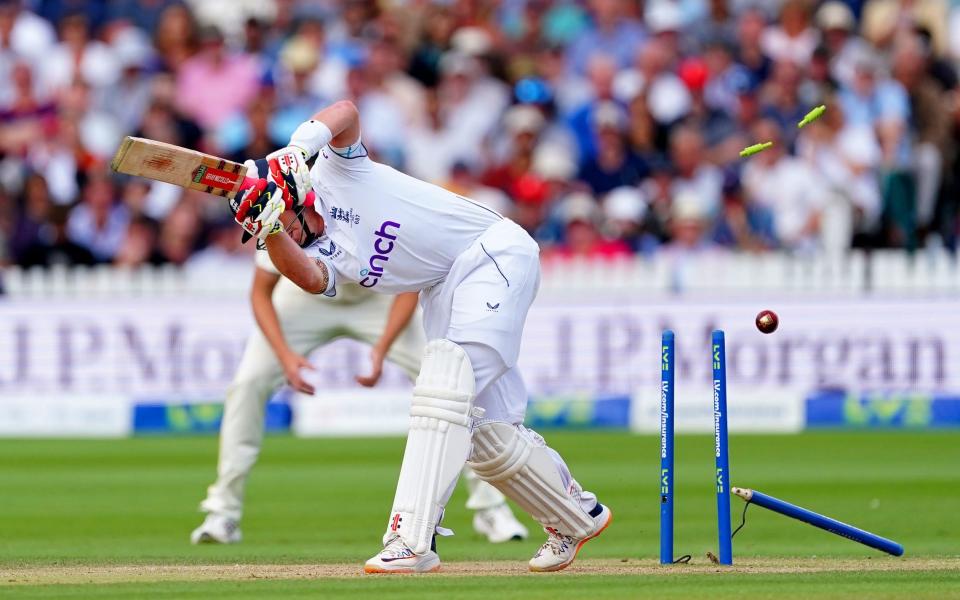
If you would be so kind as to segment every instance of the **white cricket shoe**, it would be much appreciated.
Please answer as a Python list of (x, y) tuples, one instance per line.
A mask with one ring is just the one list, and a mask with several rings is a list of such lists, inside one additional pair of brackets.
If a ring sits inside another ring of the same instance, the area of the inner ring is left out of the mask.
[(440, 558), (433, 548), (423, 555), (416, 555), (406, 544), (399, 535), (395, 535), (388, 540), (383, 550), (366, 562), (364, 568), (365, 573), (376, 573), (399, 574), (437, 572), (440, 568)]
[(492, 543), (500, 543), (512, 540), (525, 540), (528, 536), (528, 529), (518, 521), (507, 504), (504, 503), (494, 507), (477, 511), (473, 518), (473, 527), (476, 532), (484, 536)]
[(598, 536), (612, 521), (612, 512), (605, 506), (599, 503), (590, 513), (596, 525), (595, 530), (584, 538), (574, 538), (552, 528), (544, 528), (549, 537), (529, 562), (529, 571), (540, 572), (547, 572), (563, 570), (573, 562), (582, 546), (588, 541)]
[(191, 535), (191, 544), (211, 543), (230, 544), (238, 543), (242, 540), (242, 535), (237, 521), (233, 519), (214, 513), (209, 513), (201, 525), (194, 530)]

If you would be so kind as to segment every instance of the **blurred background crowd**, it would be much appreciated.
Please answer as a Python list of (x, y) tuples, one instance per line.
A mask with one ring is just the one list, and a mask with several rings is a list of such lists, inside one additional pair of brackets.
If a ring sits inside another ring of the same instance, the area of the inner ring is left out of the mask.
[[(851, 248), (920, 248), (929, 244), (956, 248), (960, 191), (960, 0), (242, 0), (0, 0), (0, 264), (212, 265), (250, 259), (224, 202), (170, 186), (111, 175), (108, 164), (123, 134), (144, 136), (240, 160), (264, 155), (285, 144), (294, 128), (318, 108), (344, 97), (360, 108), (365, 145), (376, 159), (491, 205), (519, 222), (543, 245), (545, 260), (676, 252), (752, 251), (841, 252)], [(828, 106), (823, 118), (798, 131), (796, 122), (820, 103)], [(738, 157), (740, 148), (768, 140), (774, 147), (748, 159)]]

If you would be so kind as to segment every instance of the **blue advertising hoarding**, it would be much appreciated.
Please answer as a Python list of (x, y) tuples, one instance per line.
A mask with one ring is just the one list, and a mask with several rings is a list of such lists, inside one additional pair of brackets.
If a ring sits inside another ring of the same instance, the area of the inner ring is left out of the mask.
[(857, 394), (840, 391), (822, 391), (806, 398), (806, 425), (807, 429), (830, 428), (844, 428), (863, 429), (884, 428), (905, 429), (960, 428), (960, 396), (919, 393), (871, 393)]

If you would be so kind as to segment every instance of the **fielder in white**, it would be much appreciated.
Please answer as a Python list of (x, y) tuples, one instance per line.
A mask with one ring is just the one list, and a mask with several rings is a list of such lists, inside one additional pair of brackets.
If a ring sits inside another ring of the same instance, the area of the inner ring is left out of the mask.
[[(379, 380), (385, 358), (403, 368), (414, 379), (418, 371), (425, 342), (415, 293), (400, 294), (394, 298), (370, 292), (355, 284), (341, 285), (335, 298), (308, 294), (280, 275), (264, 251), (258, 251), (250, 297), (252, 310), (258, 326), (248, 340), (234, 380), (227, 390), (223, 420), (221, 425), (218, 476), (201, 505), (207, 516), (191, 535), (192, 543), (236, 543), (241, 541), (240, 523), (247, 479), (259, 455), (263, 439), (265, 404), (284, 378), (292, 388), (312, 395), (316, 390), (302, 377), (301, 369), (312, 369), (306, 356), (316, 349), (343, 336), (371, 345), (371, 374), (356, 377), (360, 385), (373, 386)], [(474, 529), (494, 543), (527, 538), (527, 530), (514, 516), (501, 493), (468, 470), (464, 471), (470, 492), (466, 507), (476, 510), (473, 521)], [(317, 221), (318, 230), (322, 230), (322, 219), (307, 212), (305, 219), (292, 222), (288, 233), (300, 242), (309, 244), (316, 237), (309, 234), (308, 218)]]
[[(344, 282), (355, 282), (374, 291), (389, 294), (420, 291), (427, 343), (413, 395), (410, 428), (395, 497), (380, 551), (365, 563), (366, 572), (429, 572), (441, 567), (433, 539), (440, 532), (443, 510), (465, 461), (484, 479), (513, 500), (543, 526), (548, 538), (529, 562), (531, 571), (555, 571), (569, 566), (584, 543), (600, 534), (611, 522), (611, 511), (577, 483), (559, 454), (547, 446), (542, 437), (522, 426), (528, 394), (516, 365), (525, 317), (540, 285), (539, 247), (517, 224), (474, 202), (370, 160), (360, 138), (359, 113), (351, 102), (340, 102), (323, 109), (293, 132), (289, 146), (269, 155), (259, 171), (268, 177), (230, 203), (243, 230), (263, 241), (273, 263), (287, 277), (307, 292), (335, 296)], [(323, 237), (304, 250), (284, 231), (283, 214), (299, 205), (312, 187), (326, 224)]]

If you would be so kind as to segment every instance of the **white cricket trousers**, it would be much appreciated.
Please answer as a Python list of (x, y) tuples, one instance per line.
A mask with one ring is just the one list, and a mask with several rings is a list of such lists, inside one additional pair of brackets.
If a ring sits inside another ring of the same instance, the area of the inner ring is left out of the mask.
[[(539, 287), (540, 277), (539, 247), (524, 230), (507, 218), (492, 226), (458, 257), (445, 281), (421, 293), (421, 303), (424, 308), (424, 325), (428, 339), (446, 338), (460, 345), (469, 356), (475, 377), (477, 394), (474, 405), (484, 410), (483, 416), (473, 422), (475, 427), (485, 421), (503, 422), (517, 427), (522, 434), (547, 449), (568, 491), (576, 483), (562, 457), (545, 443), (542, 437), (522, 426), (528, 399), (527, 391), (517, 363), (525, 320)], [(596, 504), (596, 495), (583, 489), (577, 499), (588, 513)]]

